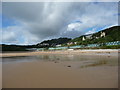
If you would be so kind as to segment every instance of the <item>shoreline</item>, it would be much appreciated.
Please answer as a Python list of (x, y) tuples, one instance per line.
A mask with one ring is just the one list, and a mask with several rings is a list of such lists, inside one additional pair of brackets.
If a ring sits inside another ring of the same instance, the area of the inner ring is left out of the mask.
[(89, 50), (64, 50), (50, 51), (41, 51), (27, 52), (11, 52), (5, 53), (5, 52), (0, 54), (1, 59), (3, 57), (8, 57), (23, 56), (32, 56), (46, 54), (72, 54), (87, 55), (94, 55), (92, 54), (97, 55), (110, 55), (114, 56), (115, 54), (115, 56), (119, 54), (117, 53), (120, 53), (119, 49), (93, 49), (95, 50), (91, 49), (87, 49)]

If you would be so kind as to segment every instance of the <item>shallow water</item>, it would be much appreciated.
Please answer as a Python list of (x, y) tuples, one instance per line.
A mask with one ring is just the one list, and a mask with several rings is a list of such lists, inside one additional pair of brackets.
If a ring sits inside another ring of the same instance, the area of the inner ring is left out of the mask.
[(37, 62), (35, 61), (41, 62), (39, 61), (49, 62), (53, 62), (58, 63), (65, 62), (69, 61), (67, 62), (78, 62), (82, 63), (81, 67), (84, 68), (82, 67), (96, 66), (103, 65), (110, 66), (114, 66), (118, 65), (118, 57), (116, 56), (112, 56), (108, 55), (104, 56), (100, 55), (96, 56), (78, 55), (64, 55), (60, 54), (62, 55), (50, 54), (52, 55), (48, 54), (45, 54), (45, 55), (29, 56), (20, 56), (8, 57), (4, 57), (2, 60), (3, 64), (13, 63), (28, 62), (35, 62), (33, 61)]

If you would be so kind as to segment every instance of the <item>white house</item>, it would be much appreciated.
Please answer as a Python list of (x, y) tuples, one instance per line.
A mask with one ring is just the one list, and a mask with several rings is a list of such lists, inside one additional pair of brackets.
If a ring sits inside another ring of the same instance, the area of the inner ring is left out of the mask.
[(39, 44), (43, 46), (46, 45), (50, 45), (47, 43), (42, 43), (44, 44)]
[(71, 45), (75, 43), (72, 42), (68, 42), (70, 43), (67, 43), (67, 45)]
[(77, 44), (77, 42), (74, 42), (74, 44)]
[(92, 39), (92, 34), (88, 34), (90, 35), (86, 35), (87, 40), (88, 39)]
[(100, 38), (101, 37), (105, 37), (106, 33), (105, 35), (105, 32), (101, 32)]
[(60, 44), (58, 45), (56, 45), (56, 47), (60, 47), (62, 45)]
[(97, 39), (99, 39), (99, 37), (94, 37)]
[(84, 42), (85, 38), (84, 35), (82, 39)]

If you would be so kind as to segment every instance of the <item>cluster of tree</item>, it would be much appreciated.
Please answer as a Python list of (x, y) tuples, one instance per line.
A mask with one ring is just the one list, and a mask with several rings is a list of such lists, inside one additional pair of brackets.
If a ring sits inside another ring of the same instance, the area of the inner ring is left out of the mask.
[(2, 51), (30, 51), (27, 49), (32, 48), (40, 48), (36, 45), (9, 45), (3, 44), (1, 45), (0, 46)]
[(37, 44), (37, 46), (45, 48), (43, 47), (55, 47), (56, 45), (60, 45), (68, 42), (72, 39), (70, 38), (60, 38), (56, 39), (46, 40), (42, 42)]
[(27, 51), (31, 48), (44, 48), (55, 47), (57, 45), (61, 44), (66, 43), (72, 39), (69, 38), (60, 38), (56, 39), (48, 40), (42, 42), (35, 45), (6, 45), (4, 44), (0, 45), (2, 47), (2, 51)]
[(27, 51), (27, 50), (24, 46), (16, 45), (7, 45), (3, 44), (1, 45), (2, 47), (2, 51)]

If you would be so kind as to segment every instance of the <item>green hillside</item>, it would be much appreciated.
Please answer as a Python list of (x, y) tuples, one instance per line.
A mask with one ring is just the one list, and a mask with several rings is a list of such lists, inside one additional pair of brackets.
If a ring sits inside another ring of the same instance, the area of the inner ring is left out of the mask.
[(86, 46), (89, 44), (100, 44), (101, 46), (98, 48), (120, 48), (120, 45), (116, 44), (118, 45), (106, 46), (108, 45), (101, 45), (103, 43), (111, 42), (120, 41), (120, 26), (113, 26), (115, 27), (111, 27), (104, 30), (99, 31), (99, 32), (87, 35), (83, 35), (79, 37), (73, 39), (67, 38), (62, 38), (47, 40), (44, 41), (35, 45), (6, 45), (4, 44), (0, 45), (1, 48), (2, 46), (2, 51), (27, 51), (32, 48), (45, 48), (47, 49), (51, 47), (57, 47), (57, 45), (61, 45), (59, 47), (65, 46), (66, 47), (79, 45)]
[[(77, 46), (78, 45), (84, 45), (88, 44), (103, 43), (116, 41), (120, 41), (120, 26), (113, 26), (115, 27), (111, 27), (104, 30), (99, 31), (99, 32), (87, 35), (83, 35), (79, 37), (75, 38), (70, 41), (69, 42), (69, 43), (72, 42), (74, 43), (70, 45), (74, 45), (76, 41)], [(103, 34), (103, 36), (100, 35)]]
[(57, 45), (66, 43), (70, 41), (72, 39), (68, 38), (60, 38), (56, 39), (46, 40), (42, 42), (37, 44), (37, 46), (42, 47), (55, 47)]

